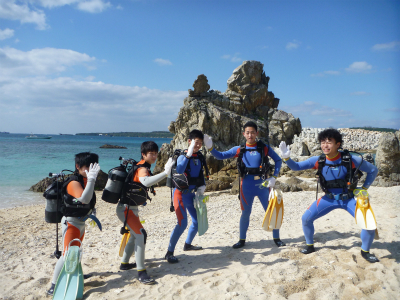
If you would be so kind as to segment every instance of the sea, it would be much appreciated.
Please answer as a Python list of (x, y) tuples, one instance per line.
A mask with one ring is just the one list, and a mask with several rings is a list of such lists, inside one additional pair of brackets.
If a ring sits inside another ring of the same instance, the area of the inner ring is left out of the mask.
[[(39, 136), (51, 136), (51, 139), (27, 139), (28, 134), (12, 134), (0, 133), (0, 208), (4, 208), (46, 203), (41, 193), (29, 191), (30, 187), (46, 177), (51, 173), (59, 173), (64, 169), (74, 170), (74, 157), (77, 153), (89, 151), (99, 155), (99, 163), (102, 171), (107, 173), (110, 169), (119, 165), (119, 157), (128, 158), (132, 158), (136, 160), (140, 160), (140, 147), (143, 142), (151, 140), (157, 143), (160, 149), (163, 143), (171, 143), (171, 138), (152, 138), (97, 136), (71, 135), (36, 135)], [(105, 144), (123, 146), (128, 149), (111, 149), (99, 148)]]

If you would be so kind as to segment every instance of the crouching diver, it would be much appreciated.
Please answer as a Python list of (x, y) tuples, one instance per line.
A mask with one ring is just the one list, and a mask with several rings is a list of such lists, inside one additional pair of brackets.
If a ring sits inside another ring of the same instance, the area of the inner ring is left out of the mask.
[[(129, 172), (127, 179), (129, 183), (125, 185), (122, 191), (121, 199), (118, 204), (116, 210), (117, 215), (120, 221), (124, 223), (124, 227), (127, 227), (130, 233), (130, 237), (125, 246), (120, 267), (121, 270), (128, 270), (136, 267), (138, 272), (138, 281), (144, 284), (154, 284), (155, 280), (148, 275), (144, 264), (145, 258), (145, 249), (147, 234), (140, 221), (139, 216), (139, 205), (145, 205), (149, 198), (147, 192), (151, 186), (166, 178), (167, 174), (169, 174), (173, 165), (171, 157), (166, 164), (164, 172), (158, 174), (153, 176), (150, 171), (151, 165), (156, 162), (158, 151), (158, 145), (152, 141), (147, 141), (142, 143), (141, 148), (141, 152), (142, 160), (138, 162), (130, 177)], [(129, 263), (129, 259), (135, 251), (136, 263)]]
[[(332, 129), (327, 129), (319, 133), (318, 137), (323, 153), (321, 156), (314, 156), (302, 162), (296, 162), (290, 159), (290, 148), (283, 141), (279, 146), (282, 158), (291, 169), (295, 171), (310, 169), (317, 169), (317, 175), (320, 183), (325, 195), (311, 204), (302, 217), (302, 224), (307, 246), (299, 252), (306, 254), (315, 252), (313, 236), (314, 234), (314, 221), (335, 209), (344, 209), (355, 218), (356, 202), (353, 192), (357, 185), (358, 169), (368, 174), (367, 175), (362, 189), (367, 190), (377, 176), (378, 170), (375, 166), (363, 160), (359, 157), (351, 156), (348, 151), (337, 151), (343, 144), (342, 136), (339, 131)], [(377, 257), (369, 252), (372, 243), (375, 235), (375, 230), (362, 229), (361, 234), (361, 254), (363, 258), (372, 263), (379, 261)]]
[(200, 151), (203, 144), (204, 136), (200, 130), (193, 130), (189, 133), (188, 142), (190, 147), (177, 158), (176, 173), (185, 175), (188, 180), (188, 185), (185, 189), (179, 188), (179, 184), (176, 184), (173, 193), (173, 203), (177, 219), (177, 223), (171, 234), (168, 250), (164, 258), (170, 263), (176, 263), (180, 260), (173, 255), (177, 243), (181, 235), (182, 235), (188, 224), (187, 210), (189, 213), (192, 220), (184, 246), (184, 251), (198, 250), (202, 250), (202, 247), (192, 245), (193, 240), (198, 231), (198, 223), (196, 210), (194, 204), (194, 199), (196, 194), (203, 194), (206, 188), (203, 171), (203, 167), (205, 167), (205, 160)]
[[(96, 196), (94, 190), (95, 183), (100, 167), (98, 164), (98, 155), (90, 152), (75, 154), (75, 165), (76, 169), (74, 174), (63, 184), (62, 193), (63, 205), (61, 209), (63, 216), (61, 222), (62, 226), (63, 248), (63, 252), (56, 264), (50, 288), (46, 294), (53, 295), (57, 280), (63, 268), (66, 252), (71, 240), (78, 239), (82, 242), (85, 234), (85, 221), (95, 215)], [(81, 246), (79, 242), (71, 242), (71, 246)], [(94, 217), (93, 219), (98, 220)]]
[[(204, 141), (206, 146), (211, 152), (213, 156), (220, 160), (236, 157), (239, 158), (237, 162), (238, 166), (240, 179), (239, 188), (239, 195), (242, 213), (240, 220), (240, 240), (232, 247), (236, 249), (245, 246), (246, 235), (249, 225), (250, 216), (255, 195), (259, 198), (264, 210), (267, 210), (269, 202), (269, 189), (274, 187), (282, 162), (279, 156), (274, 152), (272, 148), (260, 141), (255, 141), (259, 133), (257, 126), (254, 122), (250, 121), (243, 126), (244, 131), (243, 134), (246, 140), (246, 144), (241, 146), (236, 146), (225, 152), (220, 152), (214, 149), (211, 137), (205, 135)], [(273, 229), (273, 238), (275, 243), (278, 247), (285, 246), (284, 242), (280, 240), (279, 229)], [(268, 160), (268, 156), (272, 158), (275, 162), (275, 166), (274, 175), (267, 179), (270, 166)], [(268, 183), (267, 187), (265, 187), (266, 180)]]

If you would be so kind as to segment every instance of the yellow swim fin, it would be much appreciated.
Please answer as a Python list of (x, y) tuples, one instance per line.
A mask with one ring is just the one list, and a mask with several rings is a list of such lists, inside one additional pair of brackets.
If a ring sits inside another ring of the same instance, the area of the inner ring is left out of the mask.
[(281, 190), (271, 188), (269, 195), (269, 204), (267, 209), (265, 215), (262, 225), (263, 229), (268, 231), (272, 231), (274, 229), (279, 229), (282, 224), (284, 212), (283, 197)]
[(356, 224), (360, 226), (362, 229), (371, 230), (377, 230), (377, 225), (375, 216), (371, 206), (370, 207), (369, 195), (366, 190), (362, 190), (356, 189), (354, 193), (356, 201), (355, 218)]
[[(130, 232), (126, 233), (124, 233), (124, 235), (122, 237), (121, 244), (120, 242), (119, 256), (122, 257), (124, 252), (125, 247), (130, 237)], [(129, 229), (127, 228), (126, 228), (127, 230)]]

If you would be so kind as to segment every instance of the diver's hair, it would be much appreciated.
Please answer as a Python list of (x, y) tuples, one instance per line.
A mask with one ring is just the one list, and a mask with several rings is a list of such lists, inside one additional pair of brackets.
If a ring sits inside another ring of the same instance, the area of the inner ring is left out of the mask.
[(99, 159), (99, 157), (97, 154), (89, 152), (83, 152), (75, 155), (75, 164), (78, 165), (79, 168), (84, 167), (84, 166), (89, 167), (91, 163), (98, 163)]
[(243, 126), (243, 130), (245, 131), (247, 127), (251, 127), (255, 129), (257, 133), (258, 129), (258, 128), (255, 122), (251, 121), (249, 121)]
[(157, 144), (153, 141), (146, 141), (141, 144), (141, 153), (145, 155), (150, 152), (154, 152), (158, 153), (159, 148)]
[(189, 133), (189, 137), (187, 137), (191, 140), (198, 138), (199, 139), (204, 140), (204, 134), (199, 130), (195, 129), (193, 130)]
[(343, 142), (342, 135), (338, 130), (331, 128), (329, 128), (322, 131), (318, 134), (318, 140), (320, 143), (325, 140), (328, 139), (334, 139), (336, 143), (340, 142), (340, 147), (344, 146), (343, 145)]

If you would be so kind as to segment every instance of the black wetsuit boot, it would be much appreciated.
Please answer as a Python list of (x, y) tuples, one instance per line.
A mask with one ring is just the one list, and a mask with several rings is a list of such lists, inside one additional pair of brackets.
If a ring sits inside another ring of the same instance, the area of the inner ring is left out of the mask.
[(183, 249), (184, 251), (197, 250), (201, 250), (204, 249), (200, 246), (194, 246), (190, 244), (187, 244), (185, 241), (184, 249)]
[(244, 247), (245, 243), (245, 240), (242, 240), (241, 238), (241, 240), (232, 246), (232, 248), (236, 249)]
[(299, 251), (304, 254), (309, 254), (315, 252), (315, 250), (314, 245), (307, 245), (307, 246)]
[(177, 258), (172, 254), (174, 253), (168, 250), (165, 256), (165, 259), (170, 263), (177, 263), (179, 262), (178, 258)]
[(120, 270), (129, 270), (135, 268), (136, 268), (137, 264), (136, 266), (136, 263), (121, 263), (120, 268)]
[(54, 293), (55, 285), (56, 284), (52, 283), (50, 289), (46, 291), (47, 295), (53, 296)]
[(154, 279), (149, 276), (146, 271), (147, 270), (141, 270), (143, 271), (138, 271), (138, 278), (139, 282), (143, 283), (148, 285), (156, 283)]
[(375, 255), (370, 253), (369, 251), (365, 251), (361, 250), (361, 254), (363, 258), (367, 260), (368, 262), (372, 263), (379, 262), (379, 260)]
[(278, 238), (276, 240), (275, 238), (273, 239), (275, 243), (278, 247), (282, 247), (287, 245), (286, 244)]

